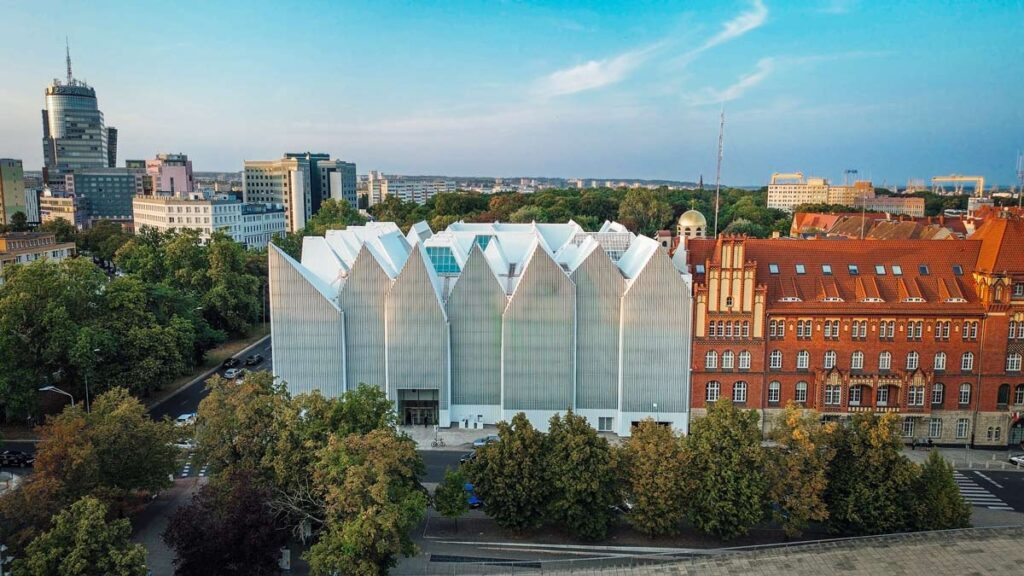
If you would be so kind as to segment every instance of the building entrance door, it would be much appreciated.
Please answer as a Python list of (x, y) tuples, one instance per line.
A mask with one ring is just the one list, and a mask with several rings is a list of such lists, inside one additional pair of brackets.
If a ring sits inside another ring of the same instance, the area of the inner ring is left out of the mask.
[(399, 390), (398, 407), (398, 414), (402, 424), (412, 426), (428, 426), (438, 424), (438, 417), (439, 403), (436, 390)]
[(405, 424), (417, 426), (420, 425), (431, 425), (435, 424), (437, 419), (436, 412), (436, 408), (432, 407), (405, 407)]
[(1024, 419), (1016, 421), (1011, 427), (1010, 430), (1009, 445), (1015, 447), (1019, 446), (1024, 450)]

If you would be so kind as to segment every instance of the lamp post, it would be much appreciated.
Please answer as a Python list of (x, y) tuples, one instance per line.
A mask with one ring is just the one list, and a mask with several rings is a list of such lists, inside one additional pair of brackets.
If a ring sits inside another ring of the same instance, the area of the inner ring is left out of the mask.
[(74, 407), (75, 403), (74, 397), (69, 393), (53, 385), (49, 385), (38, 389), (42, 392), (52, 392), (57, 393), (68, 396), (71, 400), (72, 407)]
[[(85, 380), (85, 404), (87, 413), (91, 413), (91, 407), (89, 389), (89, 374), (90, 370), (85, 373), (84, 382)], [(98, 354), (101, 349), (97, 348), (92, 350), (94, 354)]]

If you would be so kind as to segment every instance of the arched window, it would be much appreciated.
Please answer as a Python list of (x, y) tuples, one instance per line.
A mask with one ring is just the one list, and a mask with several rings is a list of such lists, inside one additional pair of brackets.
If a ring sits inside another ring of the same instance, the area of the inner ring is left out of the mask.
[(747, 383), (743, 381), (740, 381), (733, 384), (733, 403), (745, 403), (747, 399)]
[(738, 367), (742, 370), (749, 370), (751, 365), (751, 355), (749, 351), (741, 351), (739, 354), (739, 363)]
[(1014, 399), (1014, 404), (1020, 405), (1024, 404), (1024, 384), (1019, 384), (1015, 386)]
[(770, 360), (769, 365), (770, 369), (782, 369), (782, 352), (778, 350), (775, 350), (770, 353)]
[(973, 370), (974, 356), (972, 352), (967, 352), (962, 355), (961, 370), (967, 372)]
[(1022, 357), (1021, 353), (1012, 353), (1007, 356), (1006, 365), (1006, 372), (1017, 372), (1021, 371)]
[(887, 351), (879, 353), (878, 366), (879, 370), (891, 370), (891, 353)]
[(716, 351), (711, 350), (706, 353), (705, 358), (705, 369), (713, 369), (717, 368), (718, 355)]
[(936, 383), (933, 385), (932, 396), (932, 405), (942, 405), (944, 401), (944, 385), (941, 383)]
[(781, 383), (777, 381), (773, 381), (769, 383), (768, 394), (768, 403), (778, 403), (780, 400)]
[(807, 394), (808, 386), (807, 382), (801, 381), (797, 383), (795, 389), (795, 396), (794, 401), (804, 403), (807, 401)]
[(722, 354), (722, 368), (726, 370), (730, 370), (734, 368), (734, 353), (731, 351), (724, 351)]
[(726, 307), (730, 308), (734, 305), (734, 300), (732, 296), (728, 296), (726, 299)]
[(837, 355), (834, 350), (830, 350), (825, 352), (824, 356), (823, 367), (827, 369), (835, 368)]
[(996, 428), (995, 426), (994, 439), (995, 441), (999, 441), (1001, 438), (1001, 427), (997, 426)]
[(966, 405), (970, 403), (971, 391), (971, 385), (968, 383), (961, 383), (959, 390), (959, 395), (958, 400), (960, 405)]
[(912, 351), (907, 354), (906, 363), (906, 370), (910, 371), (918, 369), (919, 364), (919, 353), (915, 351)]
[(864, 355), (862, 351), (857, 351), (852, 354), (851, 359), (851, 370), (862, 370), (864, 363)]
[(805, 369), (809, 368), (809, 352), (805, 350), (798, 351), (797, 360), (797, 369)]
[(1010, 384), (1003, 384), (998, 387), (997, 396), (997, 403), (1001, 408), (1005, 408), (1009, 403), (1010, 391)]
[(994, 432), (994, 428), (990, 426), (987, 430), (986, 435), (986, 439), (987, 441), (991, 441), (993, 440)]
[(720, 393), (720, 383), (716, 381), (711, 381), (706, 384), (706, 390), (705, 399), (707, 403), (711, 403), (715, 402), (719, 399)]
[(943, 352), (939, 352), (935, 354), (933, 369), (936, 370), (946, 370), (946, 354)]

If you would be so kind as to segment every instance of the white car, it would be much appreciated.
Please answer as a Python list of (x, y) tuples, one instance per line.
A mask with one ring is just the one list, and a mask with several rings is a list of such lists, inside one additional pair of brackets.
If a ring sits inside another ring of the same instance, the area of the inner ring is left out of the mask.
[(1024, 467), (1024, 453), (1020, 454), (1017, 454), (1010, 457), (1009, 460), (1010, 463), (1019, 467)]
[(243, 375), (244, 370), (237, 368), (228, 368), (224, 373), (224, 377), (230, 380), (233, 380)]
[(183, 439), (173, 445), (175, 447), (182, 450), (191, 451), (196, 450), (197, 444), (192, 440)]
[(186, 413), (178, 416), (175, 420), (175, 424), (178, 426), (184, 426), (196, 423), (197, 413)]

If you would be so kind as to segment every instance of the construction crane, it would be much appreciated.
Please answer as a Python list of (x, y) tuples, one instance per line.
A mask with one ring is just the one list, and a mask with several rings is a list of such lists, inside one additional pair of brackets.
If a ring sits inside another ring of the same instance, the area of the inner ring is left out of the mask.
[(932, 190), (936, 193), (944, 192), (941, 183), (951, 183), (955, 185), (954, 193), (958, 195), (964, 193), (963, 183), (975, 183), (975, 196), (980, 198), (984, 196), (985, 186), (985, 177), (978, 176), (948, 175), (950, 176), (936, 176), (932, 178)]
[(774, 185), (779, 183), (778, 180), (795, 181), (798, 183), (802, 183), (804, 179), (804, 174), (801, 172), (796, 172), (792, 173), (772, 173), (770, 184)]

